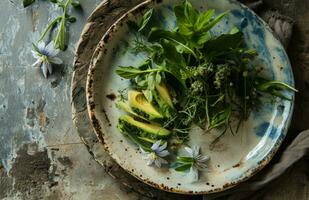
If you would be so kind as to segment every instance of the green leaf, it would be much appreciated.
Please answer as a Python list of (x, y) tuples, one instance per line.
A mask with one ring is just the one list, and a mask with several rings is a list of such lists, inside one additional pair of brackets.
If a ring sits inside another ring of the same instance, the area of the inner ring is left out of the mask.
[(185, 89), (186, 87), (185, 80), (187, 79), (183, 78), (183, 75), (181, 74), (185, 73), (184, 70), (179, 67), (180, 66), (174, 63), (168, 62), (166, 62), (164, 67), (160, 66), (162, 68), (164, 68), (164, 71), (170, 74), (176, 78), (181, 84)]
[(194, 163), (194, 159), (191, 157), (177, 156), (176, 160), (177, 158), (177, 162), (182, 163), (188, 163), (193, 164)]
[(138, 30), (139, 32), (143, 30), (149, 21), (153, 13), (153, 9), (148, 10), (145, 14), (144, 14)]
[(291, 99), (287, 97), (283, 94), (282, 93), (283, 90), (294, 91), (294, 92), (298, 92), (298, 90), (294, 88), (287, 84), (280, 81), (266, 81), (266, 80), (261, 78), (260, 80), (263, 80), (257, 85), (257, 89), (262, 92), (266, 92), (274, 96), (276, 96), (286, 100), (291, 100)]
[(145, 62), (141, 64), (138, 68), (131, 66), (120, 66), (116, 69), (116, 73), (123, 78), (130, 79), (134, 78), (140, 75), (150, 73), (155, 74), (152, 72), (160, 72), (165, 70), (163, 68), (159, 68), (153, 69), (149, 68), (149, 60), (146, 60)]
[(196, 21), (198, 17), (199, 13), (198, 12), (195, 8), (193, 8), (190, 2), (186, 0), (184, 3), (184, 14), (188, 22), (193, 25)]
[(189, 47), (186, 45), (186, 41), (185, 40), (180, 34), (173, 32), (161, 29), (155, 28), (153, 28), (150, 33), (148, 37), (148, 40), (151, 42), (157, 42), (161, 40), (162, 39), (166, 39), (174, 43), (178, 47), (177, 49), (181, 52), (185, 52), (190, 54), (197, 58), (197, 56), (195, 52)]
[(240, 32), (240, 30), (235, 26), (230, 30), (230, 34), (234, 34)]
[(59, 33), (60, 31), (60, 38), (59, 45), (59, 49), (63, 51), (66, 49), (65, 36), (66, 32), (65, 34), (66, 30), (65, 25), (65, 19), (63, 18), (60, 24)]
[(215, 11), (216, 10), (211, 9), (207, 11), (198, 16), (198, 17), (195, 23), (194, 24), (194, 29), (197, 31), (199, 31), (206, 25), (210, 22), (212, 16), (214, 15)]
[(75, 0), (71, 2), (71, 5), (75, 8), (80, 8), (81, 6), (80, 2), (76, 0)]
[(192, 166), (192, 164), (183, 164), (185, 165), (181, 165), (175, 168), (176, 171), (185, 171), (191, 168)]
[(154, 90), (156, 84), (155, 83), (155, 73), (151, 73), (147, 76), (148, 86), (149, 91), (150, 90)]
[(177, 20), (177, 25), (179, 29), (179, 33), (180, 33), (183, 35), (189, 36), (193, 34), (194, 32), (194, 25), (197, 20), (199, 15), (198, 11), (194, 8), (192, 6), (190, 2), (186, 0), (182, 5), (176, 6), (174, 8), (175, 15)]
[(262, 91), (265, 91), (272, 88), (272, 89), (276, 88), (274, 89), (282, 89), (282, 90), (284, 89), (296, 92), (298, 92), (298, 90), (296, 90), (296, 89), (292, 87), (287, 84), (280, 81), (269, 81), (259, 84), (257, 88)]
[(29, 6), (33, 3), (34, 3), (35, 0), (23, 0), (23, 6), (24, 8)]
[(153, 94), (151, 90), (147, 89), (148, 90), (144, 90), (142, 91), (148, 102), (152, 102), (153, 98)]
[(216, 17), (216, 18), (212, 20), (208, 23), (204, 25), (202, 26), (204, 27), (199, 28), (201, 29), (199, 30), (203, 32), (208, 31), (212, 28), (227, 15), (229, 11), (225, 11), (227, 12), (222, 13)]
[(123, 78), (130, 79), (134, 78), (143, 73), (143, 71), (134, 67), (130, 66), (126, 67), (125, 66), (121, 66), (116, 69), (116, 73)]
[(220, 52), (231, 49), (232, 48), (236, 48), (240, 46), (242, 44), (243, 40), (243, 36), (242, 32), (238, 32), (234, 34), (223, 34), (213, 39), (209, 40), (205, 43), (204, 50), (209, 53), (210, 52), (217, 51), (215, 52)]
[(219, 127), (224, 124), (228, 123), (228, 121), (230, 118), (232, 110), (230, 105), (228, 105), (225, 109), (221, 111), (216, 113), (212, 118), (211, 116), (210, 123), (210, 128), (215, 128)]
[(198, 45), (202, 45), (207, 42), (207, 41), (211, 39), (211, 36), (209, 32), (205, 32), (198, 34), (192, 39), (196, 40), (196, 42)]
[(163, 38), (160, 42), (164, 50), (164, 54), (165, 58), (169, 60), (171, 62), (179, 65), (179, 68), (181, 68), (186, 65), (185, 61), (183, 57), (177, 50), (175, 46), (171, 41), (164, 39)]
[(158, 73), (157, 71), (155, 79), (156, 85), (161, 83), (162, 78), (159, 71)]
[(185, 10), (184, 5), (179, 5), (174, 7), (175, 16), (176, 14), (177, 25), (179, 29), (179, 32), (184, 35), (192, 35), (193, 33), (193, 24), (191, 24), (190, 20), (186, 17), (185, 12)]

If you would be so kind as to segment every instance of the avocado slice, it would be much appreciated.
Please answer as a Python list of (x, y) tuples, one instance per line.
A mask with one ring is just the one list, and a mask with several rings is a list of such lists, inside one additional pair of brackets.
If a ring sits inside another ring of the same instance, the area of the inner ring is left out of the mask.
[[(163, 114), (162, 116), (151, 103), (149, 103), (142, 92), (132, 90), (128, 92), (128, 100), (129, 104), (133, 111), (141, 111), (146, 114), (149, 119), (163, 118)], [(137, 112), (138, 114), (142, 114), (143, 113)]]
[(161, 83), (155, 86), (158, 93), (163, 100), (172, 108), (174, 108), (172, 100), (168, 90), (165, 84), (163, 83)]
[(134, 116), (144, 120), (146, 121), (148, 120), (144, 117), (133, 111), (129, 105), (128, 102), (120, 101), (119, 100), (116, 104), (116, 107)]
[(120, 121), (128, 122), (127, 123), (144, 131), (148, 133), (152, 134), (157, 137), (166, 137), (170, 135), (171, 133), (172, 132), (162, 127), (157, 124), (153, 123), (147, 123), (141, 122), (128, 115), (124, 115), (119, 118)]

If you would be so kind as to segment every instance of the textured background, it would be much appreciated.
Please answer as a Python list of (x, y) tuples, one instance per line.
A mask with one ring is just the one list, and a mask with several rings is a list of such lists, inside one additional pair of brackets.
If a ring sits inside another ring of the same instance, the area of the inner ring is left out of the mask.
[[(71, 120), (70, 84), (73, 70), (72, 65), (75, 46), (87, 18), (100, 0), (82, 0), (83, 10), (73, 13), (79, 20), (70, 26), (70, 38), (68, 50), (61, 55), (66, 64), (56, 69), (54, 74), (48, 79), (44, 79), (37, 68), (32, 68), (31, 65), (34, 61), (31, 55), (31, 42), (36, 40), (47, 22), (55, 16), (58, 10), (45, 1), (38, 1), (31, 8), (23, 9), (19, 0), (0, 0), (0, 7), (0, 160), (0, 199), (121, 199), (141, 199), (146, 197), (139, 197), (130, 189), (120, 184), (121, 180), (115, 180), (108, 175), (99, 164), (95, 162), (78, 136)], [(304, 92), (309, 89), (309, 2), (305, 0), (265, 0), (267, 5), (277, 9), (295, 20), (295, 26), (291, 42), (288, 51), (295, 75), (297, 88), (302, 92), (297, 94), (295, 111), (291, 129), (288, 135), (287, 144), (299, 131), (309, 128), (309, 93)], [(309, 184), (308, 177), (304, 171), (309, 165), (304, 162), (298, 164), (281, 178), (277, 183), (273, 184), (264, 199), (283, 199), (296, 200), (309, 199)]]

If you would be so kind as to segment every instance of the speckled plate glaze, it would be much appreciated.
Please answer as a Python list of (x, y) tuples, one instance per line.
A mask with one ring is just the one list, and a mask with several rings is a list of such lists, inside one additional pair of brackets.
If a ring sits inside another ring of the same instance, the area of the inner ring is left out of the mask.
[[(145, 58), (141, 55), (136, 56), (127, 51), (127, 44), (131, 42), (133, 37), (127, 26), (127, 20), (140, 20), (143, 12), (151, 6), (160, 11), (155, 17), (163, 23), (166, 28), (171, 29), (175, 26), (175, 17), (172, 11), (173, 6), (182, 2), (178, 0), (164, 0), (159, 2), (148, 0), (135, 7), (116, 21), (103, 37), (98, 46), (91, 61), (87, 81), (87, 99), (89, 115), (96, 133), (106, 150), (118, 164), (135, 177), (157, 188), (172, 192), (188, 194), (204, 194), (222, 191), (236, 185), (252, 176), (268, 163), (279, 147), (286, 134), (293, 110), (293, 101), (285, 101), (279, 100), (272, 102), (268, 98), (263, 99), (263, 105), (258, 112), (253, 112), (249, 118), (242, 126), (237, 134), (226, 133), (215, 146), (210, 147), (211, 142), (218, 136), (219, 132), (214, 132), (206, 134), (198, 128), (192, 127), (189, 144), (198, 144), (202, 149), (202, 154), (208, 154), (211, 158), (208, 171), (200, 173), (200, 181), (191, 184), (190, 178), (184, 173), (180, 173), (168, 168), (157, 168), (146, 166), (146, 161), (142, 160), (139, 150), (135, 145), (120, 134), (116, 127), (118, 118), (122, 114), (115, 106), (115, 102), (106, 96), (110, 94), (116, 94), (118, 90), (126, 87), (129, 83), (116, 75), (115, 70), (119, 65), (137, 65)], [(269, 78), (276, 79), (294, 86), (292, 70), (287, 56), (281, 44), (273, 35), (269, 27), (258, 17), (246, 7), (235, 1), (221, 0), (190, 0), (194, 7), (202, 11), (212, 7), (219, 13), (230, 9), (230, 14), (213, 29), (214, 34), (227, 32), (235, 25), (244, 32), (245, 40), (248, 47), (256, 49), (259, 55), (254, 63), (263, 68), (263, 73)], [(290, 96), (294, 99), (294, 93), (286, 93)]]

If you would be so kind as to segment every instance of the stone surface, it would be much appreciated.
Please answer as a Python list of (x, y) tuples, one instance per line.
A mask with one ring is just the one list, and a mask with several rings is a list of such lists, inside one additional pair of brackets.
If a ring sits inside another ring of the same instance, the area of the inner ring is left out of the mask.
[(78, 21), (70, 26), (70, 38), (68, 50), (60, 54), (65, 63), (63, 67), (54, 68), (55, 72), (50, 78), (44, 79), (38, 69), (31, 67), (34, 60), (31, 55), (31, 42), (35, 42), (48, 21), (55, 17), (59, 10), (47, 1), (37, 0), (34, 5), (26, 9), (22, 8), (20, 0), (2, 0), (0, 4), (0, 123), (0, 199), (49, 199), (53, 200), (62, 199), (137, 199), (136, 195), (115, 182), (108, 174), (103, 171), (101, 166), (95, 162), (78, 136), (72, 122), (71, 113), (71, 101), (70, 97), (71, 89), (72, 62), (76, 43), (87, 18), (100, 0), (82, 0), (83, 11), (73, 11), (73, 15), (77, 17)]
[[(114, 175), (109, 170), (116, 171), (121, 171), (121, 169), (113, 168), (106, 171), (92, 158), (105, 155), (94, 155), (97, 148), (102, 148), (95, 137), (82, 137), (85, 143), (92, 141), (93, 146), (85, 146), (78, 136), (77, 131), (71, 119), (71, 82), (72, 72), (82, 74), (87, 71), (84, 67), (72, 67), (75, 44), (79, 37), (82, 29), (86, 23), (86, 19), (95, 7), (99, 4), (100, 0), (82, 0), (83, 11), (72, 11), (78, 20), (70, 26), (70, 39), (68, 50), (61, 55), (66, 64), (62, 67), (56, 68), (54, 74), (47, 79), (43, 78), (39, 70), (30, 66), (34, 61), (31, 55), (31, 42), (36, 41), (47, 22), (53, 18), (59, 10), (45, 1), (37, 1), (33, 6), (26, 9), (22, 8), (20, 0), (1, 0), (0, 5), (0, 145), (0, 199), (48, 199), (52, 200), (63, 199), (108, 199), (166, 199), (163, 193), (153, 190), (132, 178), (123, 177), (121, 173), (117, 179), (112, 178), (109, 174)], [(309, 20), (307, 0), (263, 0), (268, 4), (293, 18), (296, 24), (289, 51), (295, 75), (296, 85), (301, 92), (297, 93), (295, 115), (286, 144), (300, 131), (309, 128), (308, 120), (309, 114), (309, 95), (305, 92), (309, 87), (309, 59), (308, 55), (309, 35)], [(299, 164), (283, 177), (267, 191), (264, 199), (283, 199), (296, 200), (309, 199), (309, 187), (308, 178), (304, 174), (304, 169), (308, 168), (308, 163), (303, 162)], [(88, 23), (89, 28), (99, 27), (97, 23), (103, 27), (133, 2), (123, 0), (121, 6), (117, 5), (118, 0), (110, 0), (108, 4), (115, 12), (105, 22), (102, 15), (93, 15), (88, 21), (98, 20), (94, 23)], [(74, 118), (75, 123), (86, 123), (88, 115), (82, 115), (85, 105), (75, 106), (74, 114), (80, 113), (82, 117)], [(80, 84), (80, 90), (73, 90), (74, 98), (83, 98), (83, 76), (75, 81)], [(76, 52), (80, 54), (88, 46), (93, 46), (97, 41), (89, 40)], [(89, 126), (78, 130), (81, 136), (88, 136)], [(91, 33), (87, 33), (84, 37), (92, 37), (99, 34), (95, 28)], [(106, 165), (120, 168), (112, 164), (113, 160), (107, 160)], [(85, 54), (84, 60), (88, 60), (90, 55)], [(82, 61), (75, 60), (74, 66)], [(136, 193), (134, 188), (140, 189)], [(182, 198), (189, 199), (186, 195)], [(111, 10), (105, 10), (106, 14)], [(88, 63), (80, 63), (81, 66)]]

